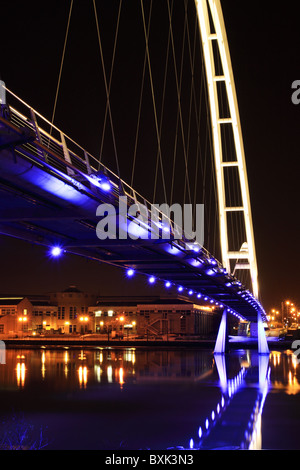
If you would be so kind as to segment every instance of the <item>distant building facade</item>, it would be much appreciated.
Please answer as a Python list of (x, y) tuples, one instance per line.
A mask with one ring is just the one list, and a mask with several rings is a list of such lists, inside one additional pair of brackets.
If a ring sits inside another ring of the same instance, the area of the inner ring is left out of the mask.
[(147, 338), (165, 338), (170, 335), (207, 337), (216, 333), (219, 320), (216, 310), (212, 307), (197, 305), (184, 298), (156, 297), (97, 297), (96, 295), (82, 292), (73, 285), (62, 291), (43, 296), (5, 297), (0, 298), (0, 336), (14, 335), (18, 336), (48, 334), (100, 334), (105, 335), (109, 338), (130, 338), (134, 337)]
[(50, 294), (50, 301), (52, 304), (57, 306), (57, 330), (62, 333), (77, 333), (84, 334), (93, 330), (93, 320), (89, 313), (89, 307), (95, 305), (96, 303), (97, 296), (92, 294), (82, 292), (74, 286), (71, 286), (62, 292), (54, 293)]
[(31, 327), (32, 317), (32, 305), (28, 298), (24, 297), (0, 297), (0, 334), (13, 335), (20, 335), (29, 331)]

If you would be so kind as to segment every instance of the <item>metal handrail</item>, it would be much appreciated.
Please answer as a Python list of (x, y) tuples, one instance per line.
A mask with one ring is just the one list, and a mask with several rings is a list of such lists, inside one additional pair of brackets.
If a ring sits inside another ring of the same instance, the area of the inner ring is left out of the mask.
[[(69, 174), (71, 172), (80, 174), (84, 176), (88, 176), (98, 171), (105, 173), (114, 187), (115, 192), (120, 194), (121, 187), (123, 195), (127, 196), (130, 200), (145, 205), (148, 211), (153, 205), (112, 171), (101, 162), (100, 162), (76, 142), (9, 89), (4, 85), (5, 90), (13, 100), (24, 107), (28, 115), (20, 112), (16, 107), (9, 105), (11, 116), (11, 122), (19, 128), (26, 127), (35, 132), (37, 140), (43, 149), (42, 152), (46, 159), (47, 154), (46, 149), (49, 149), (49, 162), (53, 164), (54, 154), (60, 157), (55, 163), (56, 168)], [(176, 247), (183, 252), (187, 251), (187, 243), (193, 243), (186, 238), (185, 240), (171, 240)], [(168, 221), (170, 228), (173, 233), (176, 228), (175, 222), (160, 211), (158, 211), (161, 220)], [(210, 260), (213, 256), (201, 245), (199, 255), (203, 259)], [(23, 145), (30, 146), (31, 151), (41, 152), (38, 148), (31, 143)], [(215, 269), (222, 269), (223, 267), (219, 261), (215, 259)], [(62, 165), (61, 159), (63, 159), (66, 165)], [(48, 131), (43, 128), (48, 126)], [(195, 258), (198, 256), (195, 251)], [(70, 144), (74, 149), (70, 149)], [(55, 132), (57, 136), (52, 135)]]

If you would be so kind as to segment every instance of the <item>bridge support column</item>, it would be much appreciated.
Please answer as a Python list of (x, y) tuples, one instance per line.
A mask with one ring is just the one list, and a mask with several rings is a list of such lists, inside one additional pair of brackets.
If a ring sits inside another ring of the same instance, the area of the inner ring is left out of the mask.
[(257, 321), (258, 344), (258, 350), (259, 354), (269, 354), (269, 348), (267, 342), (265, 331), (262, 319), (261, 314), (259, 311), (257, 316), (258, 322)]
[(225, 309), (223, 313), (219, 328), (219, 329), (215, 345), (214, 354), (223, 354), (226, 352), (226, 348), (227, 320), (227, 310)]

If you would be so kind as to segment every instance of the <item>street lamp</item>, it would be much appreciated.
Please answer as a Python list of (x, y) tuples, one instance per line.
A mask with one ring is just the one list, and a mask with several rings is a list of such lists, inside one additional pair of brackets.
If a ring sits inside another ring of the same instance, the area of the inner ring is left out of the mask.
[[(82, 315), (79, 320), (80, 320), (81, 323), (85, 323), (85, 324), (88, 322), (89, 318), (88, 316), (83, 317)], [(82, 324), (81, 328), (81, 332), (84, 333), (86, 332), (86, 324), (85, 327), (84, 328)]]

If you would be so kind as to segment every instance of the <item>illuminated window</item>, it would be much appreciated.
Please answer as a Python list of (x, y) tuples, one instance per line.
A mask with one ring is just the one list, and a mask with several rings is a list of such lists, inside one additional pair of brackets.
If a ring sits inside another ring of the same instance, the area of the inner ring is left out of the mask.
[(58, 319), (64, 319), (65, 315), (65, 308), (64, 306), (62, 307), (59, 306), (58, 309)]
[(75, 319), (77, 316), (77, 311), (76, 306), (70, 306), (69, 311), (69, 318), (71, 319)]

